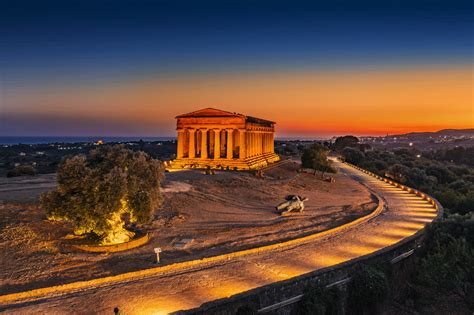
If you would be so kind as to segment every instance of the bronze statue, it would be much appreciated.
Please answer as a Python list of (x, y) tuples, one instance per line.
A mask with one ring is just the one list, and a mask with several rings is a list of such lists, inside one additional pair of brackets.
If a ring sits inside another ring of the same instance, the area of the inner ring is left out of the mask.
[(304, 210), (304, 202), (308, 200), (308, 198), (297, 195), (289, 195), (285, 197), (286, 201), (276, 206), (276, 210), (279, 211), (282, 216), (286, 215), (292, 212), (303, 212)]

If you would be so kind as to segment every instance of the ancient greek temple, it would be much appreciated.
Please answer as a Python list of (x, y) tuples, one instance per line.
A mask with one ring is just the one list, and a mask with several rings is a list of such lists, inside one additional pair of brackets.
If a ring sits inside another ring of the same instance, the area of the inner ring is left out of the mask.
[(178, 135), (177, 148), (177, 158), (170, 163), (171, 168), (220, 168), (238, 170), (259, 168), (279, 160), (279, 156), (274, 153), (274, 128), (275, 122), (267, 120), (211, 108), (207, 108), (177, 116), (177, 131)]

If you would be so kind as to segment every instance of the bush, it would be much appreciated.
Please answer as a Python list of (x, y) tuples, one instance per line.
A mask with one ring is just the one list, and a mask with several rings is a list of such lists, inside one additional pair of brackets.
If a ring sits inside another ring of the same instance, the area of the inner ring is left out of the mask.
[(237, 309), (236, 315), (256, 315), (257, 313), (254, 309), (247, 305), (243, 306), (242, 306)]
[(372, 266), (363, 265), (353, 274), (352, 279), (349, 285), (348, 296), (348, 304), (350, 312), (348, 313), (363, 314), (367, 312), (373, 313), (374, 309), (379, 303), (383, 302), (388, 293), (389, 289), (387, 279), (384, 272)]
[(418, 277), (418, 281), (423, 285), (438, 292), (447, 293), (453, 293), (464, 299), (472, 309), (474, 306), (467, 298), (472, 289), (474, 281), (474, 251), (467, 243), (465, 239), (459, 239), (451, 238), (449, 242), (443, 246), (438, 243), (436, 247), (431, 251), (427, 255), (422, 261), (421, 266), (421, 271)]
[(438, 192), (435, 193), (435, 196), (438, 200), (443, 206), (452, 210), (453, 210), (457, 209), (459, 205), (462, 201), (462, 198), (460, 194), (455, 191), (451, 189), (445, 189), (445, 190)]
[(348, 147), (342, 151), (342, 154), (347, 162), (357, 165), (365, 159), (365, 154), (357, 149), (356, 149)]
[(354, 136), (348, 135), (349, 136), (345, 136), (336, 138), (336, 139), (333, 146), (335, 150), (340, 152), (344, 149), (348, 147), (358, 147), (359, 143), (359, 139), (358, 138)]
[(421, 265), (415, 279), (416, 283), (434, 292), (435, 295), (440, 293), (447, 294), (454, 294), (462, 298), (471, 309), (474, 309), (474, 302), (472, 298), (474, 291), (474, 219), (469, 215), (451, 215), (446, 220), (435, 223), (428, 227), (427, 234), (426, 252), (421, 261)]
[(334, 315), (339, 314), (339, 307), (341, 296), (339, 289), (335, 287), (328, 289), (322, 286), (318, 283), (308, 285), (305, 289), (303, 297), (300, 305), (298, 314), (319, 315)]
[(36, 171), (32, 166), (28, 165), (20, 165), (11, 170), (8, 171), (6, 175), (8, 177), (24, 176), (24, 175), (28, 176), (32, 176), (36, 175)]
[(303, 168), (307, 168), (323, 172), (336, 173), (336, 170), (331, 166), (331, 162), (326, 158), (330, 150), (326, 147), (320, 144), (313, 144), (313, 145), (305, 149), (302, 155), (301, 159)]

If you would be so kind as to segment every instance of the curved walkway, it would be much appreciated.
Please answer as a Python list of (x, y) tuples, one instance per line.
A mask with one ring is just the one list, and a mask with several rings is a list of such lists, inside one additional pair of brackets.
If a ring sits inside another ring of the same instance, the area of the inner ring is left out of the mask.
[(110, 313), (116, 305), (127, 314), (164, 314), (175, 311), (197, 307), (205, 302), (225, 297), (278, 281), (284, 280), (322, 268), (327, 267), (369, 254), (394, 244), (416, 233), (437, 216), (437, 210), (431, 204), (417, 196), (409, 193), (344, 164), (336, 162), (340, 172), (364, 184), (385, 201), (385, 208), (382, 213), (366, 223), (324, 240), (318, 240), (265, 252), (239, 257), (170, 274), (164, 274), (107, 286), (87, 289), (61, 296), (51, 297), (41, 300), (8, 305), (0, 305), (6, 313), (25, 314), (39, 313), (58, 314), (68, 313), (81, 314), (101, 314)]

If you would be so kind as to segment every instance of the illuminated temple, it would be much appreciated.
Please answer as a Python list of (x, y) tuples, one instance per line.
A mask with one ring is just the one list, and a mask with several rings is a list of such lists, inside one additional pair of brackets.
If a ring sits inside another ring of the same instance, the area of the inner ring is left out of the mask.
[(254, 169), (262, 167), (279, 160), (279, 156), (274, 153), (274, 128), (275, 122), (267, 120), (211, 108), (206, 108), (193, 112), (177, 116), (177, 131), (178, 135), (176, 159), (171, 162), (171, 168), (220, 168), (236, 170), (245, 169)]

